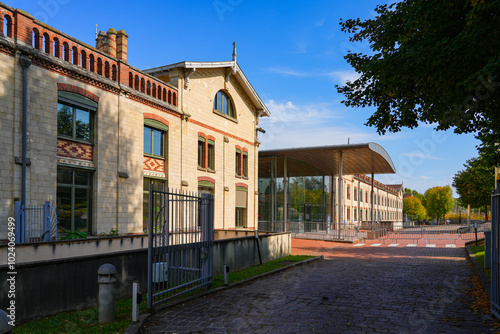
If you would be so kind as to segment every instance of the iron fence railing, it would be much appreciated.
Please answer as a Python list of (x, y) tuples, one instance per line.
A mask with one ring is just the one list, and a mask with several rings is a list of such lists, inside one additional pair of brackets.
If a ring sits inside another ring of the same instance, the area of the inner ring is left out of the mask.
[(492, 196), (491, 203), (491, 210), (492, 214), (491, 221), (491, 296), (491, 309), (493, 314), (500, 319), (500, 187), (497, 188)]
[(15, 208), (16, 230), (16, 243), (26, 243), (50, 241), (57, 240), (58, 234), (58, 222), (57, 215), (55, 210), (49, 201), (47, 201), (41, 206), (22, 206), (20, 201), (15, 201)]

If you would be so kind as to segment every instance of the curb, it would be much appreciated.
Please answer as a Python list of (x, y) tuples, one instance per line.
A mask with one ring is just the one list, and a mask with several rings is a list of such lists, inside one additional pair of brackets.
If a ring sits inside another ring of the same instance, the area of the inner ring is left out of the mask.
[(487, 293), (489, 299), (491, 300), (491, 281), (488, 277), (483, 271), (481, 265), (480, 265), (470, 249), (469, 245), (465, 244), (467, 258), (472, 265), (475, 273), (480, 279), (483, 290)]
[[(193, 296), (188, 297), (169, 303), (160, 306), (156, 309), (155, 313), (167, 308), (168, 308), (184, 303), (200, 298), (210, 295), (215, 294), (227, 289), (247, 284), (259, 279), (279, 273), (295, 267), (304, 265), (321, 260), (324, 260), (324, 256), (319, 256), (313, 258), (291, 264), (287, 266), (276, 269), (256, 276), (221, 287), (214, 289), (208, 290)], [(143, 327), (145, 323), (154, 313), (145, 313), (139, 316), (139, 322), (133, 323), (131, 322), (124, 334), (134, 334), (138, 333)]]

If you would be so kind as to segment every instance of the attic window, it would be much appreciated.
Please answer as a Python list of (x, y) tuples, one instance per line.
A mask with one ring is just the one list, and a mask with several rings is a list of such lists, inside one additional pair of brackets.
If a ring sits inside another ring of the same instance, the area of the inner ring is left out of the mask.
[(224, 91), (220, 90), (216, 95), (214, 101), (214, 110), (216, 110), (228, 116), (235, 118), (235, 114), (234, 109), (232, 102), (230, 98)]

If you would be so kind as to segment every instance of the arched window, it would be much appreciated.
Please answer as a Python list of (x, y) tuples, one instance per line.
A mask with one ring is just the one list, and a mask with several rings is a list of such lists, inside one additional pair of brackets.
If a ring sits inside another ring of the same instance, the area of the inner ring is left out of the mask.
[(60, 43), (58, 38), (56, 36), (53, 41), (53, 55), (58, 58), (61, 58), (60, 49)]
[(135, 75), (134, 84), (134, 88), (137, 90), (139, 90), (140, 83), (138, 75)]
[(154, 82), (152, 85), (152, 96), (156, 98), (156, 85)]
[(167, 96), (166, 91), (166, 90), (167, 89), (163, 88), (163, 101), (167, 102), (166, 101), (166, 96), (167, 98), (166, 94)]
[(117, 81), (117, 67), (114, 63), (112, 67), (112, 79), (113, 81)]
[(145, 93), (145, 82), (144, 78), (141, 78), (141, 85), (140, 89), (142, 93)]
[(82, 68), (86, 69), (88, 64), (87, 63), (87, 59), (86, 52), (83, 50), (82, 49), (80, 56), (81, 60), (80, 58), (80, 63), (82, 67)]
[(103, 67), (102, 60), (103, 59), (99, 58), (97, 60), (97, 73), (101, 75), (103, 74)]
[(69, 46), (67, 42), (63, 42), (63, 59), (66, 61), (70, 61)]
[(132, 72), (129, 72), (129, 85), (132, 89), (134, 86), (134, 81)]
[(176, 106), (177, 104), (177, 97), (175, 91), (173, 94), (173, 99), (172, 104)]
[(159, 84), (157, 94), (157, 98), (161, 100), (162, 96), (162, 88)]
[(3, 29), (4, 35), (5, 35), (12, 38), (13, 36), (13, 23), (12, 19), (9, 15), (5, 15), (4, 17), (3, 24)]
[(46, 33), (44, 33), (43, 36), (44, 52), (51, 54), (51, 43), (49, 35)]
[(108, 61), (105, 61), (104, 71), (105, 75), (106, 78), (110, 78), (110, 65)]
[(169, 89), (168, 94), (168, 103), (170, 103), (171, 105), (172, 101), (172, 93)]
[(42, 49), (41, 42), (41, 37), (39, 32), (37, 28), (33, 28), (32, 35), (32, 46), (36, 49), (40, 50)]
[(78, 50), (76, 46), (75, 45), (72, 49), (72, 58), (73, 64), (78, 65), (79, 65), (79, 61)]
[(95, 58), (93, 54), (90, 54), (89, 57), (89, 69), (91, 72), (95, 72)]
[(234, 118), (235, 116), (234, 108), (231, 100), (227, 93), (221, 90), (219, 91), (218, 91), (214, 99), (214, 104), (213, 109), (218, 111), (226, 115)]
[(151, 95), (151, 84), (149, 80), (148, 79), (146, 86), (146, 93), (147, 95)]

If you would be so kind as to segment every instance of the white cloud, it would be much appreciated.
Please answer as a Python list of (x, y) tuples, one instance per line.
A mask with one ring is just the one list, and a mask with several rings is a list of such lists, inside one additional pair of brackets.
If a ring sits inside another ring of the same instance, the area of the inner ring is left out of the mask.
[(299, 77), (325, 77), (329, 78), (338, 84), (345, 85), (347, 81), (354, 81), (360, 77), (360, 74), (352, 70), (327, 72), (321, 71), (299, 71), (292, 69), (284, 67), (272, 67), (265, 69), (269, 72), (278, 74), (286, 76)]
[(336, 71), (328, 73), (326, 75), (332, 78), (335, 82), (339, 84), (344, 85), (349, 81), (352, 82), (356, 80), (360, 77), (360, 74), (352, 70), (347, 70), (349, 71)]

